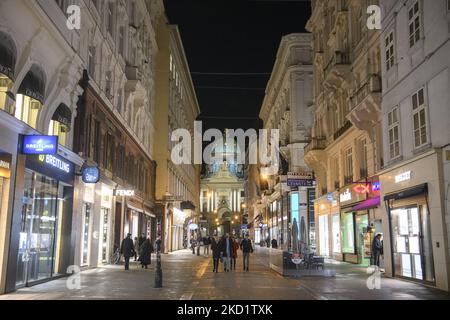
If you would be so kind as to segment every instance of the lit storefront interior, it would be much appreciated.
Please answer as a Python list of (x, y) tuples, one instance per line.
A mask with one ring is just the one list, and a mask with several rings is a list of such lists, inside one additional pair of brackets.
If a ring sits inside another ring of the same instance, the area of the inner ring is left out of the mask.
[(39, 155), (35, 156), (27, 155), (24, 179), (24, 188), (22, 200), (21, 221), (19, 244), (17, 256), (16, 287), (28, 286), (38, 281), (45, 280), (64, 273), (68, 263), (67, 259), (71, 244), (64, 240), (71, 232), (70, 228), (72, 216), (74, 165), (58, 156), (46, 155)]
[(431, 226), (430, 217), (427, 200), (428, 194), (428, 185), (424, 184), (404, 191), (400, 193), (388, 195), (384, 198), (387, 203), (391, 222), (391, 228), (392, 248), (394, 271), (395, 276), (434, 283), (435, 279), (431, 235)]

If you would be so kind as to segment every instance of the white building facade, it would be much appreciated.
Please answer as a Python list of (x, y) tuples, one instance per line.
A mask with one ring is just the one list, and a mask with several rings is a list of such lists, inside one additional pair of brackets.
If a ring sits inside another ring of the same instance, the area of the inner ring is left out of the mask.
[(383, 28), (381, 38), (383, 78), (383, 92), (382, 107), (383, 119), (384, 169), (380, 174), (383, 207), (390, 226), (385, 231), (385, 235), (389, 235), (390, 241), (385, 241), (385, 251), (386, 272), (390, 275), (424, 282), (444, 290), (449, 290), (449, 244), (448, 231), (450, 219), (448, 209), (449, 205), (450, 131), (449, 121), (450, 117), (450, 69), (450, 3), (446, 1), (425, 1), (419, 0), (399, 1), (381, 0), (380, 4), (383, 11)]

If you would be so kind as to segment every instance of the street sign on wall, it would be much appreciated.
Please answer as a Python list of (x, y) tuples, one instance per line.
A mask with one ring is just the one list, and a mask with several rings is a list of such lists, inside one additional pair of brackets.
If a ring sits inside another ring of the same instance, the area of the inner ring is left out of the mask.
[(314, 174), (311, 172), (303, 172), (297, 173), (289, 172), (288, 175), (287, 181), (287, 185), (290, 187), (311, 187), (315, 186)]

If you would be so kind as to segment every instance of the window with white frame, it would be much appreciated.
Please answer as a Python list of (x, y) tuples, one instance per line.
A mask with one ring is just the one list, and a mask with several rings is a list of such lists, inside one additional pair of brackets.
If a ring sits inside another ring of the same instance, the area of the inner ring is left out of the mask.
[(411, 6), (408, 12), (409, 34), (409, 40), (410, 48), (411, 48), (420, 40), (421, 34), (420, 30), (421, 26), (420, 11), (420, 6), (419, 1), (416, 1), (413, 6)]
[(360, 163), (360, 178), (364, 178), (368, 176), (368, 148), (367, 139), (362, 139), (360, 142), (360, 152), (361, 156)]
[(112, 1), (110, 1), (107, 6), (107, 29), (110, 35), (113, 36), (114, 36), (114, 2)]
[(389, 152), (390, 158), (391, 160), (396, 158), (400, 156), (400, 131), (399, 133), (400, 127), (398, 109), (396, 106), (392, 111), (388, 113), (388, 128), (389, 148)]
[(388, 71), (394, 66), (395, 58), (394, 52), (395, 52), (394, 34), (392, 30), (388, 35), (385, 40), (386, 60), (386, 70)]
[(428, 143), (427, 117), (426, 107), (425, 100), (424, 89), (422, 88), (412, 96), (413, 118), (414, 140), (415, 149), (416, 148), (420, 147)]
[(351, 183), (353, 180), (353, 155), (352, 148), (348, 148), (344, 153), (345, 165), (345, 183)]
[(95, 55), (96, 51), (95, 47), (89, 47), (88, 54), (88, 71), (89, 75), (93, 78), (95, 78)]

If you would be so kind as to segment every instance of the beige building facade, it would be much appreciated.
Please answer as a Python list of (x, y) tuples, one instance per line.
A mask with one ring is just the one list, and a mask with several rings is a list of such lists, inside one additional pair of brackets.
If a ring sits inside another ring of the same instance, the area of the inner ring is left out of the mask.
[(174, 164), (171, 157), (172, 151), (177, 142), (172, 141), (172, 133), (177, 129), (187, 129), (193, 140), (194, 136), (194, 123), (200, 112), (185, 53), (179, 31), (177, 26), (168, 24), (166, 17), (162, 17), (159, 22), (157, 38), (160, 50), (157, 57), (156, 86), (155, 138), (154, 155), (157, 163), (156, 178), (156, 198), (159, 204), (159, 215), (162, 220), (161, 226), (163, 249), (165, 253), (182, 249), (186, 236), (189, 237), (189, 227), (196, 222), (200, 196), (200, 166), (193, 164), (193, 159), (188, 159), (190, 163), (178, 165)]
[(318, 252), (322, 255), (354, 263), (370, 265), (370, 243), (376, 233), (382, 233), (384, 223), (380, 208), (380, 184), (376, 173), (382, 167), (381, 110), (381, 63), (379, 38), (380, 32), (376, 30), (369, 30), (366, 25), (368, 16), (366, 12), (368, 6), (373, 4), (377, 5), (379, 1), (337, 1), (312, 1), (313, 13), (306, 27), (313, 35), (314, 61), (314, 123), (311, 142), (305, 149), (305, 162), (314, 170), (317, 181), (317, 200), (315, 204), (317, 247)]

